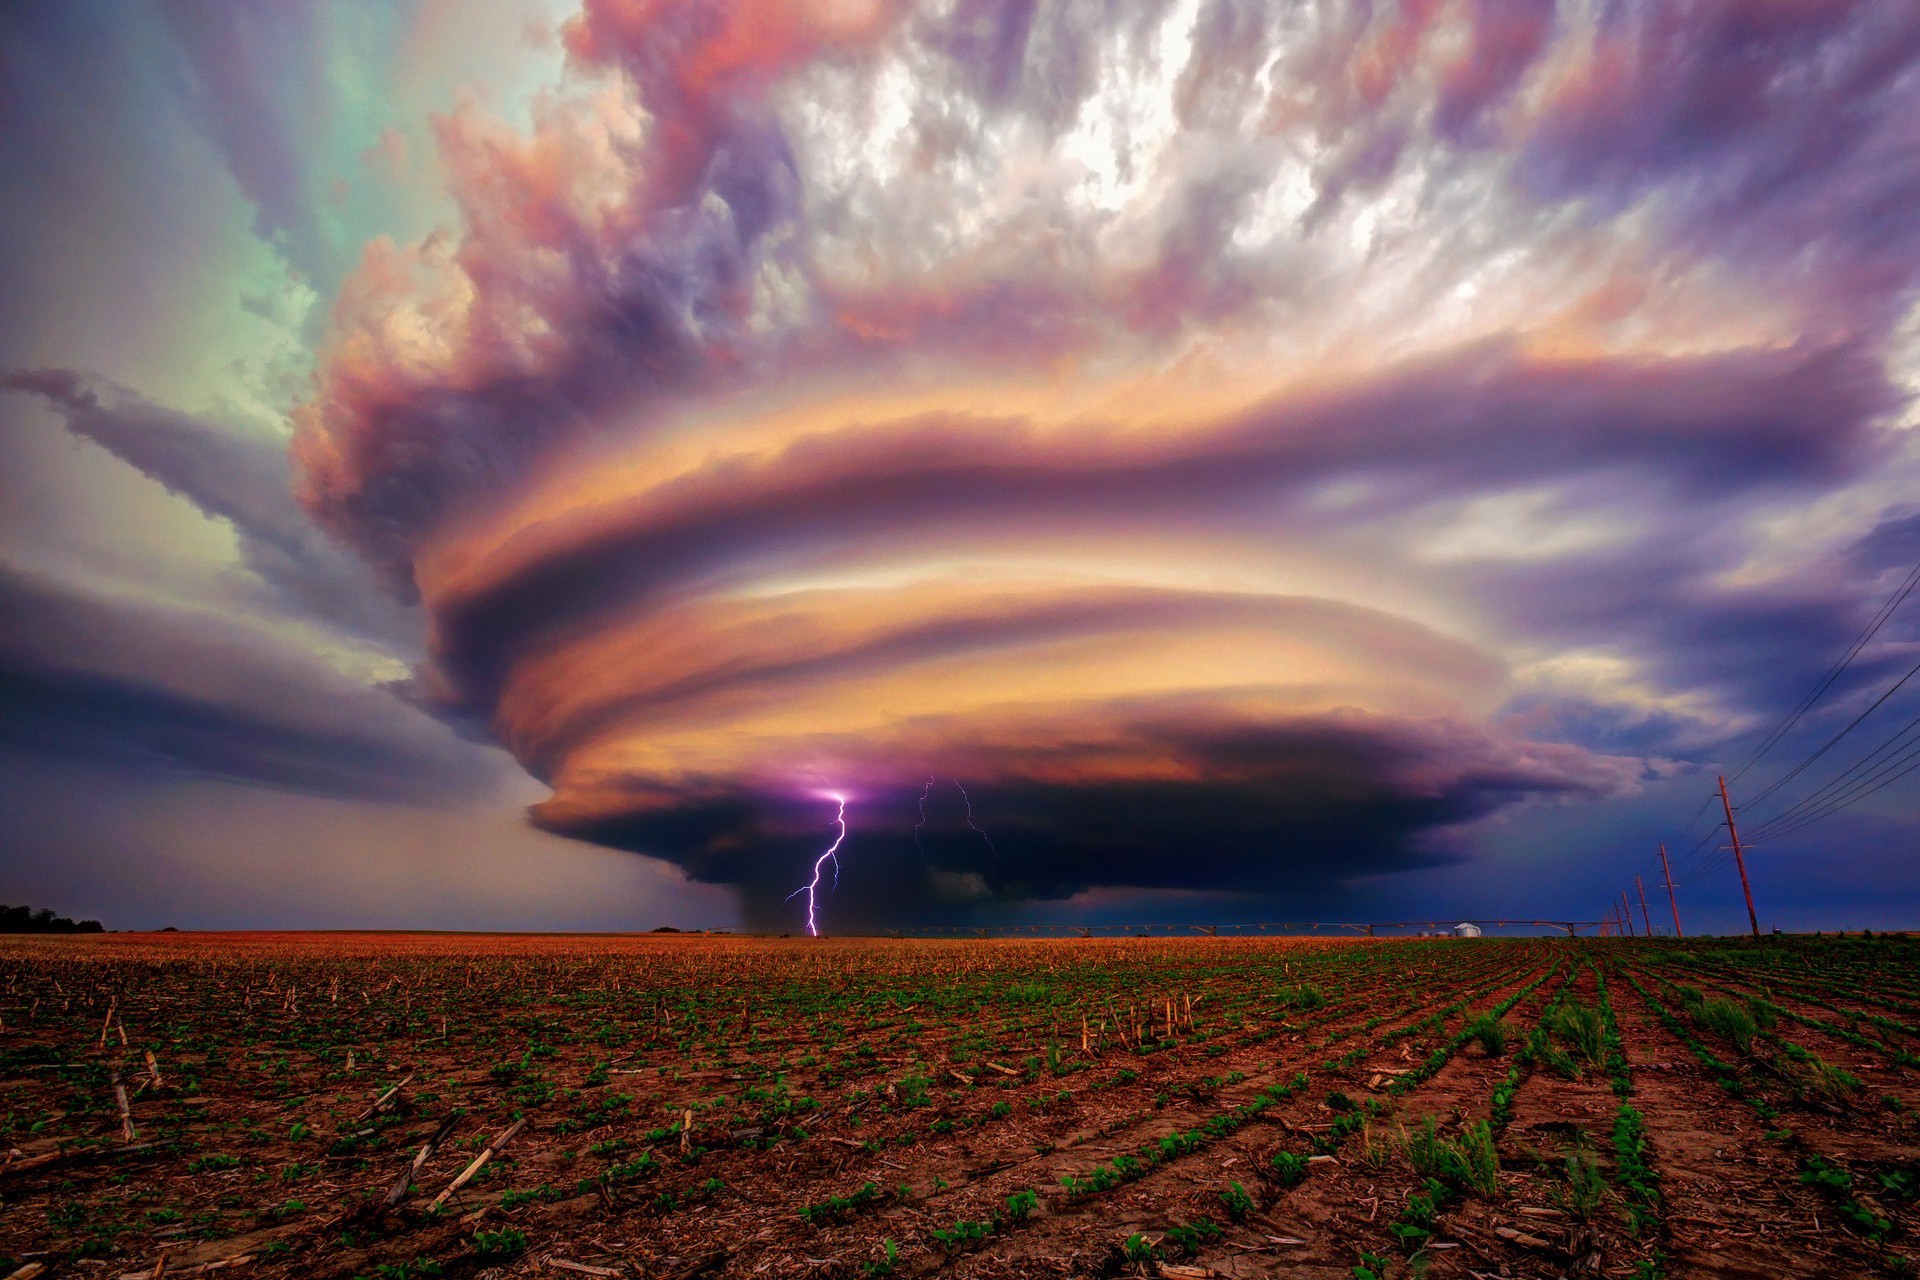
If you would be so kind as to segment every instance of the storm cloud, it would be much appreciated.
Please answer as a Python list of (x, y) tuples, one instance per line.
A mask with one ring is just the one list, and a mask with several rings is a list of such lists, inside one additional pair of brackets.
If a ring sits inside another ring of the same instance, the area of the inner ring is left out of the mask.
[(293, 498), (286, 447), (273, 439), (226, 428), (154, 403), (126, 389), (73, 370), (55, 368), (0, 372), (0, 390), (39, 395), (63, 415), (68, 430), (113, 454), (211, 518), (227, 523), (237, 536), (244, 563), (260, 583), (277, 594), (268, 607), (301, 613), (330, 625), (397, 643), (411, 642), (418, 625), (384, 592), (370, 569), (318, 530)]
[(399, 701), (290, 648), (266, 631), (194, 611), (94, 596), (31, 575), (0, 569), (0, 747), (143, 777), (236, 780), (309, 795), (436, 805), (484, 794), (498, 785), (498, 770), (438, 723)]
[[(1146, 4), (1116, 7), (707, 2), (638, 6), (591, 0), (559, 32), (569, 65), (519, 129), (466, 104), (435, 122), (458, 224), (408, 244), (375, 239), (342, 289), (293, 447), (305, 510), (425, 608), (431, 653), (415, 687), (442, 714), (482, 721), (555, 796), (534, 810), (543, 827), (674, 860), (702, 879), (741, 887), (750, 918), (769, 925), (844, 796), (851, 825), (843, 921), (927, 918), (1112, 886), (1319, 893), (1468, 855), (1467, 830), (1529, 805), (1627, 794), (1766, 714), (1872, 596), (1886, 567), (1840, 536), (1763, 572), (1761, 550), (1810, 503), (1913, 464), (1901, 424), (1912, 403), (1916, 167), (1900, 141), (1920, 99), (1920, 20), (1887, 3), (1799, 8), (1726, 0), (1667, 15), (1628, 6)], [(990, 836), (920, 820), (930, 780), (964, 790)], [(1903, 538), (1892, 517), (1862, 548)]]

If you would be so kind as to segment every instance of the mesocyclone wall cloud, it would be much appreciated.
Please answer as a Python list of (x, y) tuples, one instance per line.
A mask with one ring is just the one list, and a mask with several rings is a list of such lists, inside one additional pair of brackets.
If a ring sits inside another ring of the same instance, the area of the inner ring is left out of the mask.
[[(1610, 6), (1134, 4), (588, 3), (562, 30), (568, 69), (520, 129), (464, 105), (436, 127), (461, 226), (407, 245), (375, 240), (342, 290), (295, 448), (307, 510), (423, 601), (433, 629), (420, 693), (452, 714), (478, 716), (554, 794), (534, 815), (548, 828), (664, 857), (742, 891), (750, 920), (792, 922), (783, 899), (833, 831), (831, 793), (847, 796), (842, 921), (921, 916), (1111, 885), (1309, 892), (1454, 856), (1448, 833), (1526, 802), (1620, 794), (1670, 767), (1659, 742), (1600, 747), (1555, 731), (1566, 707), (1724, 727), (1722, 712), (1656, 654), (1599, 640), (1629, 562), (1676, 584), (1706, 571), (1679, 551), (1663, 502), (1704, 510), (1857, 474), (1904, 403), (1886, 356), (1910, 296), (1913, 242), (1870, 216), (1912, 177), (1882, 163), (1917, 92), (1885, 50), (1918, 38), (1897, 7), (1712, 4), (1665, 16)], [(962, 779), (999, 856), (975, 838), (915, 840), (927, 777)], [(1750, 65), (1762, 47), (1805, 68), (1791, 95)], [(1822, 110), (1855, 122), (1843, 140), (1815, 133)]]

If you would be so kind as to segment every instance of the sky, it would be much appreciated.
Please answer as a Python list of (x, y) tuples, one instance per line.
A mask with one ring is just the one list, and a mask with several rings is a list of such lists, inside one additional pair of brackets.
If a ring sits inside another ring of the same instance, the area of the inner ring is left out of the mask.
[(1902, 927), (1920, 919), (1920, 679), (1920, 601), (1906, 602), (1920, 551), (1920, 9), (1899, 1), (1154, 3), (1046, 6), (1019, 0), (637, 0), (105, 5), (71, 2), (0, 10), (0, 896), (124, 926), (801, 930), (815, 861), (846, 828), (814, 904), (827, 932), (964, 924), (1597, 918), (1640, 882), (1665, 928), (1664, 841), (1689, 933), (1747, 926), (1715, 786), (1727, 776), (1763, 928)]

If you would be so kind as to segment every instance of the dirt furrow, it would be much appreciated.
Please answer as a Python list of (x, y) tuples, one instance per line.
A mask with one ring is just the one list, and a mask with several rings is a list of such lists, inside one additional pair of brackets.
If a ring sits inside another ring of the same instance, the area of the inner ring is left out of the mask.
[[(1193, 1155), (1169, 1160), (1112, 1193), (1078, 1201), (1050, 1195), (1047, 1215), (1026, 1230), (1009, 1233), (979, 1253), (954, 1257), (943, 1269), (959, 1276), (1011, 1274), (1044, 1258), (1110, 1259), (1119, 1243), (1136, 1232), (1164, 1237), (1165, 1230), (1202, 1215), (1221, 1225), (1232, 1215), (1220, 1193), (1236, 1180), (1265, 1211), (1249, 1213), (1245, 1224), (1200, 1249), (1201, 1261), (1217, 1270), (1236, 1258), (1235, 1266), (1257, 1268), (1283, 1258), (1289, 1274), (1352, 1274), (1360, 1223), (1373, 1218), (1375, 1235), (1394, 1211), (1379, 1197), (1366, 1205), (1350, 1153), (1315, 1167), (1307, 1182), (1314, 1194), (1296, 1200), (1266, 1174), (1272, 1153), (1284, 1145), (1300, 1150), (1342, 1113), (1330, 1104), (1336, 1094), (1367, 1096), (1362, 1082), (1376, 1074), (1375, 1065), (1356, 1065), (1338, 1072), (1312, 1071), (1312, 1087), (1261, 1116), (1256, 1125)], [(1466, 1017), (1499, 1003), (1540, 972), (1532, 969), (1473, 1003)], [(1424, 1088), (1454, 1071), (1463, 1082), (1482, 1070), (1456, 1068), (1463, 1058), (1457, 1053), (1438, 1074), (1403, 1100), (1403, 1106), (1425, 1102)], [(1258, 1135), (1277, 1126), (1290, 1136), (1282, 1142), (1261, 1141)], [(1495, 1060), (1480, 1060), (1489, 1078), (1505, 1068)], [(1425, 1053), (1408, 1053), (1410, 1060), (1424, 1059)], [(1299, 1242), (1276, 1244), (1270, 1236)]]
[(1872, 1257), (1840, 1229), (1831, 1210), (1801, 1186), (1794, 1156), (1765, 1138), (1766, 1127), (1746, 1106), (1726, 1094), (1628, 988), (1622, 988), (1613, 1002), (1635, 1079), (1634, 1105), (1645, 1115), (1653, 1147), (1676, 1275), (1750, 1280), (1757, 1276), (1824, 1278), (1873, 1274)]

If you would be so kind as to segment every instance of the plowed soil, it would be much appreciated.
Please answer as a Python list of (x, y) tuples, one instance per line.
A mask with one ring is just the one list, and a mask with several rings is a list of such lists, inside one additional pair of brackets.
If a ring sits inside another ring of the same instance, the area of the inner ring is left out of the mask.
[(943, 942), (675, 936), (122, 934), (0, 940), (0, 1275), (315, 1277), (1025, 1277), (1083, 1275), (1402, 1277), (1913, 1275), (1920, 1234), (1920, 952), (1905, 938), (1502, 940), (1107, 939)]

